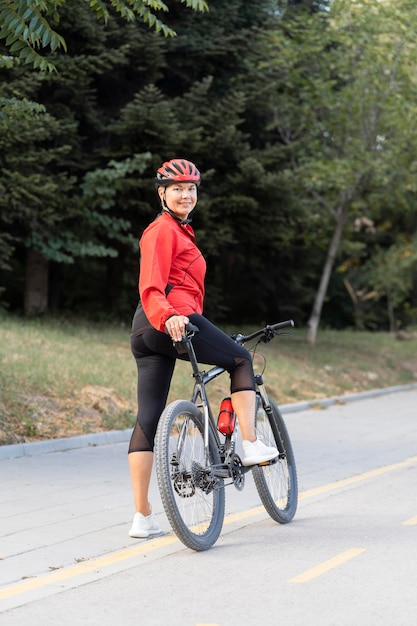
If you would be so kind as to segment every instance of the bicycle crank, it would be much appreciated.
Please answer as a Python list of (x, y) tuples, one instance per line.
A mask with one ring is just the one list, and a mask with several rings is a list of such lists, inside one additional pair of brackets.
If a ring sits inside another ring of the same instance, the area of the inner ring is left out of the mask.
[(244, 472), (247, 471), (242, 464), (240, 457), (237, 455), (233, 455), (233, 458), (230, 467), (232, 475), (233, 484), (238, 491), (242, 491), (245, 485), (245, 477)]

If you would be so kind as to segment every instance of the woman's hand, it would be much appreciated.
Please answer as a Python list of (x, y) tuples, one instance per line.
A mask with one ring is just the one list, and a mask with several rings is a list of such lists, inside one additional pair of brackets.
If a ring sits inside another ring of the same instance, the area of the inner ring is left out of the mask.
[(171, 316), (166, 322), (165, 327), (173, 341), (180, 342), (185, 332), (185, 327), (189, 320), (188, 316), (178, 315)]

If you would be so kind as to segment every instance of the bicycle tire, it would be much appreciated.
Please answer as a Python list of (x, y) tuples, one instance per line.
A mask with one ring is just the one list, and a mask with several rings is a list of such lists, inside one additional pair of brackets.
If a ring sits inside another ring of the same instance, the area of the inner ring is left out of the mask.
[(261, 439), (268, 445), (274, 445), (279, 449), (283, 445), (284, 453), (275, 464), (264, 466), (254, 466), (252, 472), (257, 490), (264, 507), (272, 519), (282, 524), (290, 522), (296, 513), (298, 502), (298, 485), (295, 459), (288, 431), (280, 411), (274, 402), (269, 399), (272, 412), (269, 416), (264, 409), (260, 400), (256, 416), (256, 427)]
[[(210, 472), (210, 467), (205, 470), (204, 451), (204, 419), (198, 408), (190, 401), (180, 400), (173, 402), (166, 407), (160, 418), (155, 441), (155, 458), (158, 484), (162, 501), (166, 515), (173, 530), (184, 545), (196, 551), (207, 550), (216, 542), (222, 529), (225, 511), (224, 481), (220, 478), (215, 478)], [(209, 448), (210, 466), (221, 464), (219, 452), (212, 426), (209, 424)]]

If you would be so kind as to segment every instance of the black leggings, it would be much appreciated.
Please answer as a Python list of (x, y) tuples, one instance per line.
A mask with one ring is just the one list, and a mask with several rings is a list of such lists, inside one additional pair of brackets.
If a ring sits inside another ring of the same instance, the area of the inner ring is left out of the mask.
[[(129, 452), (144, 451), (152, 451), (159, 418), (166, 404), (176, 359), (189, 360), (187, 354), (179, 355), (169, 336), (154, 329), (150, 329), (138, 336), (132, 336), (131, 347), (138, 368), (138, 412), (137, 419), (130, 442)], [(229, 372), (231, 381), (231, 393), (247, 390), (255, 390), (255, 383), (251, 357), (248, 351), (237, 343), (203, 316), (198, 314), (189, 315), (190, 322), (197, 326), (200, 332), (192, 339), (198, 362), (222, 367)]]

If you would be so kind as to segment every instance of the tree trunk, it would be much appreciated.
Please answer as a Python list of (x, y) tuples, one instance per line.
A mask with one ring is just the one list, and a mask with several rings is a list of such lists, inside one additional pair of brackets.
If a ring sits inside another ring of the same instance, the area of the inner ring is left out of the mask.
[(55, 262), (49, 262), (48, 283), (48, 310), (53, 314), (57, 314), (60, 309), (61, 287), (61, 282), (62, 264)]
[(48, 302), (48, 261), (38, 252), (29, 248), (27, 253), (25, 287), (24, 308), (24, 312), (26, 316), (42, 314), (47, 310)]
[(121, 295), (123, 287), (123, 280), (125, 268), (125, 252), (121, 246), (116, 245), (118, 252), (117, 257), (109, 258), (106, 261), (106, 272), (105, 295), (105, 299), (102, 304), (103, 310), (104, 310), (111, 315), (117, 314), (120, 310), (121, 302)]
[(391, 290), (388, 286), (386, 290), (387, 303), (387, 307), (389, 322), (390, 331), (391, 333), (395, 333), (397, 329), (396, 325), (395, 316), (392, 298), (391, 291)]
[(319, 286), (315, 299), (312, 311), (308, 322), (307, 341), (310, 345), (314, 345), (316, 341), (317, 333), (324, 301), (327, 291), (335, 260), (339, 247), (347, 215), (348, 209), (345, 204), (337, 209), (337, 216), (335, 229), (333, 235), (328, 251)]

